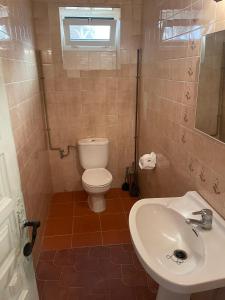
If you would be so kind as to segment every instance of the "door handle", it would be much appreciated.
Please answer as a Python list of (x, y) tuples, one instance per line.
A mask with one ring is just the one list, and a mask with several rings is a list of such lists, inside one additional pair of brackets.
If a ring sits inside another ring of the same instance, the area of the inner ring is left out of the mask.
[(32, 227), (32, 238), (31, 242), (26, 243), (23, 249), (23, 255), (26, 257), (30, 255), (31, 255), (35, 242), (37, 234), (37, 229), (41, 226), (40, 221), (26, 221), (24, 224), (24, 228), (27, 227)]

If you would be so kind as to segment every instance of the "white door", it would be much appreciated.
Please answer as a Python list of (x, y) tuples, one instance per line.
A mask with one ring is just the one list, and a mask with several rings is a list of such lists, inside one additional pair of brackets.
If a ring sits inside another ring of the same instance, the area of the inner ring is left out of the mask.
[(19, 172), (11, 126), (8, 105), (3, 80), (1, 62), (0, 63), (0, 300), (38, 300), (38, 295), (32, 260), (31, 256), (26, 259), (23, 255), (23, 247), (28, 240), (27, 228), (23, 229), (23, 223), (26, 218), (22, 193), (21, 188)]

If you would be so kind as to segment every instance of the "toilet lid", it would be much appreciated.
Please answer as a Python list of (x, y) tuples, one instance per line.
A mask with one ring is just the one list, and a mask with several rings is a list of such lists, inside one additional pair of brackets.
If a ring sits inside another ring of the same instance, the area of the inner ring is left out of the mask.
[(85, 170), (82, 176), (82, 179), (87, 185), (92, 186), (104, 186), (112, 182), (112, 177), (111, 173), (107, 170), (103, 168), (97, 168), (95, 169), (89, 169)]

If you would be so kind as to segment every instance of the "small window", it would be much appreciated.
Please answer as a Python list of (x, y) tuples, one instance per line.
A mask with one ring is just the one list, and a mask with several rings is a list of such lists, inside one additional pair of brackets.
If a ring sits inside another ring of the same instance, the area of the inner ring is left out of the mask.
[(6, 25), (0, 25), (0, 41), (6, 41), (10, 40), (10, 38), (7, 27)]
[(69, 8), (64, 8), (63, 13), (61, 17), (62, 27), (61, 33), (64, 38), (63, 40), (64, 44), (64, 48), (69, 48), (74, 49), (78, 48), (80, 50), (102, 50), (100, 49), (109, 50), (115, 50), (118, 39), (118, 32), (119, 20), (118, 9), (108, 8), (88, 8), (84, 7), (82, 8), (73, 7)]
[(70, 41), (74, 41), (72, 42), (79, 41), (110, 41), (110, 37), (111, 27), (110, 25), (94, 25), (90, 24), (92, 25), (70, 25), (69, 28), (69, 35)]
[(3, 5), (0, 5), (0, 41), (8, 41), (10, 40), (10, 36), (8, 20), (9, 16), (8, 9), (8, 7)]
[(65, 18), (64, 21), (64, 29), (65, 41), (66, 45), (69, 45), (73, 47), (91, 46), (100, 47), (113, 47), (115, 43), (115, 28), (116, 24), (115, 20), (109, 19), (81, 18), (83, 19), (75, 18)]

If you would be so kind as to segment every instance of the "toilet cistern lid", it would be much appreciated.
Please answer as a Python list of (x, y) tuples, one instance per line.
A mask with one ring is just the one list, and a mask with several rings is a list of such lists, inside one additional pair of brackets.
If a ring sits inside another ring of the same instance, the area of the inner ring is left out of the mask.
[(89, 169), (85, 170), (82, 176), (82, 180), (88, 185), (93, 186), (103, 186), (108, 184), (111, 183), (112, 179), (112, 177), (111, 173), (107, 170), (103, 168), (97, 168), (95, 169)]
[(109, 143), (109, 140), (106, 138), (85, 138), (87, 139), (82, 139), (78, 140), (78, 145), (104, 145)]

